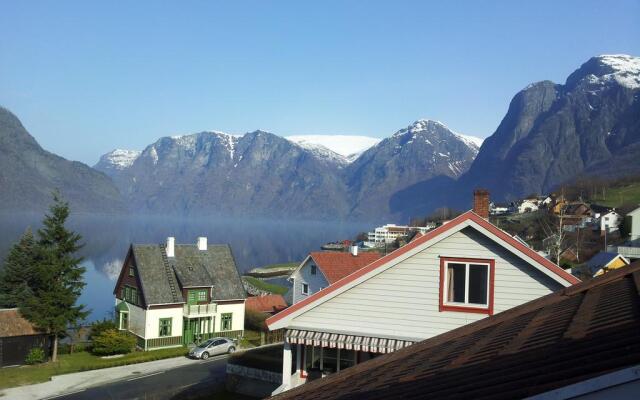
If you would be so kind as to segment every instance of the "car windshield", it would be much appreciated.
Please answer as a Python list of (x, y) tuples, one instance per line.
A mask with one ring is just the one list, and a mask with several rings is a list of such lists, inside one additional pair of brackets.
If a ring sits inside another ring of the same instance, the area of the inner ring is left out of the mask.
[(198, 347), (206, 347), (210, 345), (210, 344), (214, 341), (210, 339), (211, 340), (207, 340), (199, 344)]

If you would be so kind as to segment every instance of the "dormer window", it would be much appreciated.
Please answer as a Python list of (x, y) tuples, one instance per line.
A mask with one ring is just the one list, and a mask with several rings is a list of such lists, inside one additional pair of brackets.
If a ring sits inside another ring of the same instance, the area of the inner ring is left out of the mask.
[(457, 258), (451, 258), (441, 257), (440, 289), (440, 311), (452, 311), (493, 314), (493, 290), (494, 260)]
[(317, 271), (317, 266), (315, 265), (311, 265), (310, 270), (311, 275), (316, 275)]

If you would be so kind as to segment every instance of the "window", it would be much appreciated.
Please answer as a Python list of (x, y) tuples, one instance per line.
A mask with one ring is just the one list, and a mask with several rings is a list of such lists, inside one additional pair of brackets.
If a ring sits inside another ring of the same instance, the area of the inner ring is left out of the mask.
[(440, 311), (454, 311), (493, 314), (493, 286), (494, 260), (451, 258), (441, 257), (440, 289)]
[(129, 327), (129, 320), (128, 318), (129, 314), (125, 312), (120, 312), (120, 324), (119, 329), (122, 330), (127, 330)]
[(171, 336), (172, 328), (172, 318), (161, 318), (159, 321), (159, 337), (166, 337)]
[(205, 290), (201, 290), (199, 291), (198, 292), (198, 301), (206, 301), (207, 299), (207, 291)]
[(311, 275), (316, 275), (317, 271), (315, 270), (317, 270), (317, 266), (315, 265), (311, 265), (310, 270)]
[(135, 305), (139, 305), (139, 298), (137, 289), (129, 286), (124, 286), (121, 290), (121, 298), (126, 301), (130, 303)]
[(129, 266), (129, 275), (130, 277), (134, 277), (135, 275), (135, 267), (133, 266)]
[(308, 295), (309, 293), (309, 285), (306, 283), (302, 283), (302, 294)]
[(221, 331), (228, 331), (232, 330), (232, 313), (226, 313), (221, 315)]

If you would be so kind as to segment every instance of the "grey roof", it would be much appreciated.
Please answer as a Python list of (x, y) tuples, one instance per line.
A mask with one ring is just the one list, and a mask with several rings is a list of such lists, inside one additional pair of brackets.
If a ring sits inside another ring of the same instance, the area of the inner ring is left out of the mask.
[(588, 269), (592, 275), (596, 273), (601, 269), (611, 262), (614, 258), (618, 257), (618, 253), (604, 252), (600, 252), (594, 256), (588, 261), (584, 264)]
[(200, 287), (213, 286), (213, 300), (221, 300), (244, 299), (246, 294), (229, 245), (209, 245), (206, 251), (198, 250), (197, 245), (175, 245), (175, 257), (167, 258), (167, 267), (163, 259), (165, 255), (164, 245), (132, 245), (132, 248), (145, 298), (147, 304), (165, 304), (186, 302), (182, 295), (181, 287)]

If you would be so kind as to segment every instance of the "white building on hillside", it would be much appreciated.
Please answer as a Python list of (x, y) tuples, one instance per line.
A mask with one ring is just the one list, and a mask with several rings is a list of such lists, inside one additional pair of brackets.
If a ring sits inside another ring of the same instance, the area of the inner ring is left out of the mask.
[(408, 236), (410, 232), (416, 232), (425, 233), (436, 227), (435, 223), (430, 223), (423, 227), (400, 226), (393, 224), (387, 224), (381, 227), (377, 227), (374, 231), (368, 233), (368, 241), (378, 246), (394, 242), (396, 239)]

